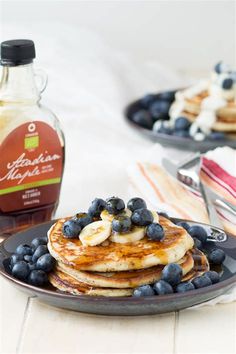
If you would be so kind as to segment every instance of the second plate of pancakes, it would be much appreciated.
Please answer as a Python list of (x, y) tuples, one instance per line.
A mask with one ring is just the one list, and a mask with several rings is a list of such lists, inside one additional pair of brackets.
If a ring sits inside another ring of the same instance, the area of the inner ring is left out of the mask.
[[(16, 279), (11, 276), (8, 270), (7, 259), (20, 243), (29, 243), (35, 238), (46, 234), (54, 222), (48, 222), (14, 235), (5, 241), (0, 246), (0, 274), (13, 284), (32, 296), (36, 296), (41, 301), (51, 305), (76, 311), (104, 315), (150, 315), (180, 310), (204, 302), (224, 293), (233, 286), (236, 281), (236, 238), (229, 234), (225, 242), (215, 245), (224, 250), (226, 254), (226, 258), (221, 269), (221, 282), (201, 289), (197, 289), (186, 293), (155, 296), (137, 298), (130, 296), (130, 288), (127, 287), (130, 281), (142, 282), (142, 277), (144, 282), (151, 277), (158, 280), (158, 268), (161, 273), (161, 266), (157, 266), (155, 270), (150, 268), (139, 271), (125, 272), (118, 275), (110, 272), (106, 279), (103, 273), (89, 273), (91, 285), (86, 285), (80, 281), (85, 277), (88, 283), (88, 274), (84, 272), (77, 273), (77, 278), (71, 277), (70, 270), (66, 269), (65, 265), (60, 264), (54, 273), (54, 277), (55, 287), (51, 285), (42, 288), (33, 286)], [(192, 249), (183, 256), (180, 263), (186, 278), (192, 278), (194, 272), (196, 274), (206, 271), (208, 267), (207, 259), (201, 251)], [(108, 280), (114, 284), (119, 284), (120, 295), (112, 293), (113, 288), (106, 287), (106, 293), (101, 285)], [(188, 222), (192, 225), (203, 225), (198, 223)], [(64, 292), (65, 288), (68, 292), (69, 286), (72, 293)], [(86, 295), (93, 290), (94, 294)], [(208, 229), (212, 227), (204, 225)]]

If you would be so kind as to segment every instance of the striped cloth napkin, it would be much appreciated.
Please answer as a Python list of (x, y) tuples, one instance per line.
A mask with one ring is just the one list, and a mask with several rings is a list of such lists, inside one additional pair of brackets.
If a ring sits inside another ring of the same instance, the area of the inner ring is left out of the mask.
[[(152, 209), (166, 212), (171, 216), (207, 223), (209, 223), (209, 221), (205, 206), (200, 194), (194, 193), (180, 183), (165, 170), (161, 162), (163, 157), (171, 158), (173, 162), (177, 164), (181, 159), (180, 153), (173, 157), (169, 156), (167, 150), (156, 144), (146, 159), (137, 162), (128, 168), (128, 174), (132, 195), (137, 195), (144, 198)], [(200, 177), (203, 183), (205, 184), (221, 197), (228, 201), (236, 206), (236, 151), (228, 147), (220, 147), (208, 152), (202, 157)], [(231, 213), (217, 206), (217, 211), (225, 230), (236, 235), (236, 217)], [(175, 161), (178, 156), (179, 161)]]

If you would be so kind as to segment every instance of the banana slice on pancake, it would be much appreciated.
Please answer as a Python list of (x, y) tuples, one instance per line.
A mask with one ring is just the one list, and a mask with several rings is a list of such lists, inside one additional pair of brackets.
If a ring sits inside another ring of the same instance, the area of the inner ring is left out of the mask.
[(96, 221), (84, 227), (80, 234), (79, 238), (83, 245), (88, 246), (95, 246), (102, 243), (103, 242), (111, 235), (112, 225), (111, 227), (111, 222), (102, 220), (100, 221)]
[(125, 209), (125, 210), (118, 214), (117, 215), (109, 214), (107, 210), (103, 210), (100, 215), (100, 216), (102, 220), (112, 222), (113, 219), (117, 217), (124, 216), (131, 217), (132, 213), (129, 209)]
[(145, 227), (141, 227), (135, 226), (128, 232), (124, 233), (120, 233), (114, 232), (110, 237), (110, 239), (112, 242), (124, 244), (125, 243), (130, 243), (138, 241), (142, 239), (145, 235)]

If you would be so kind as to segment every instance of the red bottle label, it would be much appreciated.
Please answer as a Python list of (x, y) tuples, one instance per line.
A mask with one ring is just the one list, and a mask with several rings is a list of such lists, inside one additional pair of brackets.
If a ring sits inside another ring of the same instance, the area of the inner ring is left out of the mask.
[(63, 166), (64, 152), (57, 133), (51, 126), (43, 122), (35, 121), (34, 122), (26, 123), (18, 127), (7, 136), (0, 146), (0, 211), (4, 213), (38, 207), (44, 205), (55, 203), (59, 197)]

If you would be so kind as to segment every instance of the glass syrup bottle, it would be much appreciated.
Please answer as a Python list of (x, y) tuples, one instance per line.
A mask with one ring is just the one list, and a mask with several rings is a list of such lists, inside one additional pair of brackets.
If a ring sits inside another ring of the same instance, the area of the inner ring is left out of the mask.
[(47, 80), (45, 76), (41, 74), (42, 87), (40, 91), (36, 84), (36, 74), (33, 69), (33, 60), (35, 56), (35, 49), (34, 42), (30, 40), (9, 40), (1, 43), (1, 55), (2, 75), (0, 83), (0, 237), (4, 237), (28, 227), (51, 219), (55, 213), (58, 203), (64, 167), (64, 138), (57, 117), (40, 103), (41, 93), (45, 88)]

